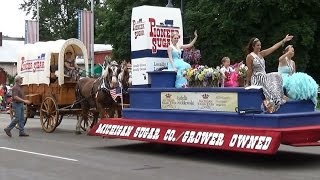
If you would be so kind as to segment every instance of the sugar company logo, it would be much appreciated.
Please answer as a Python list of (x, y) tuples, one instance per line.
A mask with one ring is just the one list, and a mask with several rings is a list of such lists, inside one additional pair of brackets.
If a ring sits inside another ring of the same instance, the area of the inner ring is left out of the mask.
[(44, 69), (44, 63), (45, 57), (45, 53), (43, 53), (38, 56), (36, 57), (38, 58), (26, 60), (26, 58), (25, 57), (21, 57), (21, 71), (24, 72), (30, 72), (43, 71)]
[(209, 94), (205, 93), (200, 96), (203, 97), (199, 99), (198, 104), (199, 109), (206, 110), (214, 110), (214, 102), (209, 98), (210, 96)]
[(144, 29), (145, 31), (145, 22), (142, 21), (142, 19), (141, 17), (138, 21), (134, 20), (133, 21), (132, 23), (133, 27), (132, 27), (134, 34), (135, 39), (136, 39), (140, 36), (144, 36), (145, 34)]
[(162, 95), (160, 96), (162, 96), (161, 101), (161, 105), (162, 109), (172, 109), (176, 108), (176, 102), (174, 98), (172, 98), (172, 94), (171, 93), (167, 93)]
[(204, 94), (202, 95), (203, 99), (208, 99), (209, 97), (209, 95), (208, 94)]
[(150, 35), (152, 47), (152, 52), (153, 54), (157, 53), (157, 49), (160, 48), (166, 48), (170, 45), (171, 39), (171, 34), (175, 32), (179, 32), (180, 27), (175, 27), (174, 24), (174, 20), (171, 20), (167, 19), (157, 24), (157, 23), (156, 19), (152, 18), (149, 18), (150, 28), (149, 37)]

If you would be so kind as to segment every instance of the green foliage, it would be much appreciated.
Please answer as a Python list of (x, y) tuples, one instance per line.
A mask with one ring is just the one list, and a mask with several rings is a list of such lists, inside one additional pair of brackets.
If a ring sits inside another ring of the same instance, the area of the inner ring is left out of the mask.
[(7, 74), (7, 76), (8, 84), (11, 85), (9, 84), (14, 84), (14, 78), (16, 77), (9, 74)]
[(155, 0), (151, 1), (145, 0), (138, 0), (134, 1), (130, 0), (107, 0), (102, 8), (97, 9), (97, 14), (102, 20), (96, 28), (97, 34), (96, 40), (101, 43), (105, 43), (112, 44), (113, 48), (113, 58), (120, 60), (126, 60), (130, 59), (131, 53), (131, 44), (130, 40), (131, 36), (130, 32), (131, 30), (130, 25), (131, 27), (131, 18), (132, 8), (138, 6), (145, 5), (164, 6), (166, 2), (162, 0)]
[[(41, 41), (45, 41), (61, 39), (76, 38), (78, 37), (77, 30), (78, 23), (77, 18), (78, 14), (78, 10), (81, 10), (85, 8), (89, 9), (90, 1), (84, 0), (67, 0), (69, 1), (63, 0), (64, 1), (58, 0), (39, 0), (40, 12), (40, 22), (39, 29), (40, 31), (39, 38)], [(28, 13), (32, 13), (34, 19), (36, 19), (36, 4), (37, 0), (29, 0), (22, 3), (20, 8)]]
[[(292, 42), (289, 42), (295, 46), (295, 59), (298, 71), (305, 71), (314, 77), (318, 82), (320, 79), (320, 73), (317, 72), (320, 67), (319, 59), (320, 59), (319, 43), (320, 39), (320, 1), (318, 0), (247, 0), (230, 0), (226, 1), (216, 0), (188, 0), (183, 3), (183, 13), (184, 35), (186, 39), (193, 38), (193, 31), (197, 28), (199, 36), (196, 47), (201, 50), (202, 58), (202, 62), (210, 66), (220, 65), (221, 57), (228, 56), (234, 61), (245, 60), (246, 55), (243, 51), (250, 38), (257, 37), (261, 40), (263, 49), (270, 47), (284, 38), (286, 34), (291, 34), (295, 36)], [(167, 0), (108, 0), (106, 1), (95, 1), (95, 43), (107, 43), (113, 45), (113, 58), (119, 60), (130, 59), (130, 30), (131, 12), (133, 7), (144, 5), (163, 6), (167, 4)], [(71, 0), (67, 1), (55, 0), (41, 0), (40, 23), (40, 40), (52, 40), (64, 38), (76, 37), (77, 21), (77, 15), (76, 13), (78, 9), (89, 8), (89, 1), (83, 0)], [(284, 47), (278, 50), (267, 58), (267, 71), (277, 71), (278, 59)], [(29, 0), (22, 5), (22, 9), (35, 15), (35, 0)], [(174, 0), (174, 7), (179, 8), (182, 1)]]
[[(186, 30), (189, 34), (193, 32), (194, 26), (198, 28), (200, 38), (197, 44), (202, 51), (203, 60), (206, 64), (215, 65), (220, 64), (220, 59), (224, 56), (228, 56), (235, 60), (245, 60), (245, 55), (243, 50), (251, 37), (258, 37), (262, 42), (262, 47), (267, 48), (284, 38), (286, 34), (291, 34), (295, 36), (294, 40), (290, 43), (294, 45), (296, 49), (296, 57), (298, 70), (304, 70), (308, 64), (315, 40), (315, 36), (317, 29), (317, 20), (320, 15), (314, 16), (314, 12), (308, 10), (316, 7), (320, 7), (319, 1), (288, 1), (284, 0), (280, 1), (276, 0), (257, 1), (253, 0), (231, 0), (227, 1), (211, 0), (201, 0), (197, 1), (188, 1), (185, 16)], [(278, 59), (282, 50), (279, 50), (275, 53), (267, 58), (267, 69), (271, 71), (275, 71), (277, 67)]]

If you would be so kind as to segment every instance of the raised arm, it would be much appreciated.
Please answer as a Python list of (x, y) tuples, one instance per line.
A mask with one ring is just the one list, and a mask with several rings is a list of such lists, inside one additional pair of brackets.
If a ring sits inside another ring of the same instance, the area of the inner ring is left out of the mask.
[(252, 83), (250, 83), (253, 70), (253, 56), (249, 54), (248, 54), (246, 58), (246, 65), (248, 68), (246, 78), (246, 82), (245, 86), (250, 86), (248, 85)]
[(272, 53), (276, 50), (282, 46), (287, 42), (291, 40), (293, 37), (294, 36), (286, 35), (286, 37), (282, 40), (279, 42), (275, 44), (271, 47), (267, 49), (261, 51), (260, 53), (262, 57), (265, 57)]
[(195, 30), (194, 35), (195, 36), (193, 40), (188, 44), (182, 45), (179, 47), (182, 49), (190, 48), (193, 47), (197, 39), (198, 35), (197, 34), (197, 30)]
[(286, 52), (286, 53), (279, 57), (279, 62), (280, 64), (284, 64), (286, 60), (286, 58), (289, 54), (289, 52)]
[[(286, 64), (286, 58), (292, 59), (290, 58), (294, 56), (294, 53), (289, 47), (288, 51), (281, 56), (279, 58), (279, 62), (281, 65)], [(292, 61), (293, 63), (295, 62), (293, 61)]]

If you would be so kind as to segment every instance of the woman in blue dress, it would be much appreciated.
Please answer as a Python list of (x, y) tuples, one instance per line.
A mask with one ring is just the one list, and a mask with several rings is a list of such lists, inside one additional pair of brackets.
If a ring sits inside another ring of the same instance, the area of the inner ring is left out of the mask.
[(292, 59), (294, 56), (294, 48), (292, 45), (288, 45), (285, 49), (283, 54), (279, 59), (279, 61), (278, 72), (281, 73), (283, 81), (283, 88), (284, 88), (289, 99), (296, 100), (312, 100), (316, 107), (317, 101), (318, 85), (314, 79), (310, 76), (304, 73), (300, 72), (296, 72), (296, 68), (295, 63)]
[(188, 86), (188, 82), (186, 78), (184, 76), (184, 71), (187, 69), (191, 68), (191, 66), (181, 58), (181, 50), (183, 49), (190, 48), (193, 46), (197, 39), (197, 31), (195, 31), (194, 34), (195, 36), (191, 43), (184, 45), (178, 45), (178, 41), (180, 37), (178, 33), (176, 33), (176, 32), (171, 35), (171, 44), (168, 48), (168, 51), (167, 49), (169, 59), (168, 70), (173, 70), (177, 72), (175, 86), (177, 88), (184, 88)]

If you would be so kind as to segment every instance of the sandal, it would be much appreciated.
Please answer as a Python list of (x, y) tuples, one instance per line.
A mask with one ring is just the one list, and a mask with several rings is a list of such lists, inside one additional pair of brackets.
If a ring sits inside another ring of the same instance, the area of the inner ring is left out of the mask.
[(264, 106), (268, 113), (274, 113), (275, 111), (275, 107), (271, 104), (273, 103), (268, 100), (264, 100), (263, 103)]

